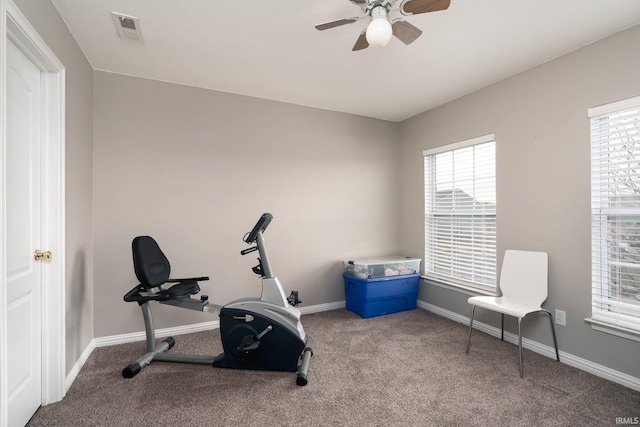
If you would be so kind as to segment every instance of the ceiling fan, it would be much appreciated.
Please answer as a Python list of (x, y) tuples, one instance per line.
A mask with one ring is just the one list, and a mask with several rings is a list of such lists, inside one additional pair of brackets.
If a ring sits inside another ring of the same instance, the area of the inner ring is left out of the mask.
[(392, 35), (407, 45), (413, 42), (422, 34), (421, 30), (399, 17), (394, 19), (389, 18), (391, 14), (399, 13), (405, 16), (445, 10), (450, 6), (450, 0), (348, 0), (352, 3), (360, 7), (365, 15), (358, 17), (351, 17), (316, 25), (317, 30), (321, 31), (352, 23), (369, 18), (369, 25), (361, 33), (352, 49), (354, 51), (365, 49), (371, 45), (376, 46), (385, 46), (390, 40)]

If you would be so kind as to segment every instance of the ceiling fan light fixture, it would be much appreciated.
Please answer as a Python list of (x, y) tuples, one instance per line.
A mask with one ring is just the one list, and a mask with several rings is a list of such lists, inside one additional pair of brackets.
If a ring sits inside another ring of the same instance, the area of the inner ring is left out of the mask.
[(393, 33), (392, 27), (387, 18), (387, 10), (383, 7), (375, 7), (371, 13), (371, 21), (368, 26), (366, 32), (366, 39), (370, 46), (384, 46), (390, 42)]

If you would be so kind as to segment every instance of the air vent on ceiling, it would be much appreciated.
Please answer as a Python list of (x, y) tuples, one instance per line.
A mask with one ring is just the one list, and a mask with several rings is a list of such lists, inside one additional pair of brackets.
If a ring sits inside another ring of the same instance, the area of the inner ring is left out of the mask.
[(111, 12), (118, 34), (121, 38), (135, 40), (142, 40), (142, 34), (141, 34), (139, 18), (115, 12)]

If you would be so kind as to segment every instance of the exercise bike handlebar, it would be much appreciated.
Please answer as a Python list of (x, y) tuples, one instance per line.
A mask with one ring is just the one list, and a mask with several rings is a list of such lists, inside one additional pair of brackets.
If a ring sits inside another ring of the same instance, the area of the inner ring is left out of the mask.
[(243, 241), (249, 244), (255, 244), (255, 246), (242, 250), (240, 255), (245, 255), (255, 251), (259, 251), (258, 265), (252, 269), (253, 272), (264, 278), (272, 278), (273, 274), (271, 268), (268, 255), (265, 247), (263, 234), (271, 222), (274, 217), (269, 213), (263, 213), (251, 231), (244, 236)]
[(257, 246), (253, 246), (253, 247), (248, 248), (241, 251), (241, 255), (246, 255), (257, 250), (258, 250), (258, 248)]
[(255, 243), (259, 232), (263, 232), (266, 230), (273, 218), (272, 214), (268, 213), (263, 213), (256, 224), (253, 228), (243, 240), (249, 244)]

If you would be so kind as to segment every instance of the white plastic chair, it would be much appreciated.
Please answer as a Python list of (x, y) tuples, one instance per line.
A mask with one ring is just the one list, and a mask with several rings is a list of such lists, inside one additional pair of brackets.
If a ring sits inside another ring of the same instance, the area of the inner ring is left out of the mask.
[(502, 327), (501, 340), (504, 340), (504, 314), (518, 318), (518, 334), (520, 377), (523, 378), (522, 337), (521, 324), (523, 318), (528, 314), (536, 312), (542, 312), (547, 314), (550, 320), (557, 360), (560, 361), (552, 314), (541, 307), (548, 295), (548, 253), (513, 250), (507, 250), (504, 256), (499, 285), (502, 295), (501, 297), (483, 296), (472, 297), (467, 300), (472, 307), (466, 352), (468, 354), (469, 350), (475, 310), (477, 306), (501, 313), (502, 317)]

